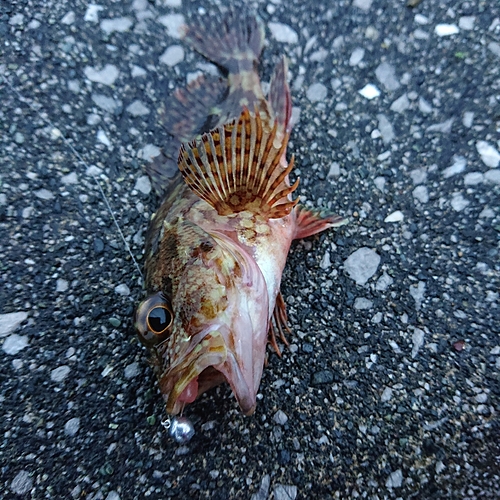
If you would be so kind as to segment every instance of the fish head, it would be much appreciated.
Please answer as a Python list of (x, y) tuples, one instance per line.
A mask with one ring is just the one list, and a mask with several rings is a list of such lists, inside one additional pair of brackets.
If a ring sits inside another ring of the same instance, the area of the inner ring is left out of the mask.
[(151, 295), (139, 305), (136, 315), (136, 325), (141, 340), (152, 352), (167, 413), (175, 415), (205, 391), (225, 381), (229, 383), (243, 413), (248, 415), (254, 413), (265, 357), (269, 317), (269, 298), (264, 276), (253, 258), (235, 241), (223, 234), (212, 234), (210, 245), (204, 244), (178, 267), (171, 270), (172, 286), (168, 293), (161, 290)]

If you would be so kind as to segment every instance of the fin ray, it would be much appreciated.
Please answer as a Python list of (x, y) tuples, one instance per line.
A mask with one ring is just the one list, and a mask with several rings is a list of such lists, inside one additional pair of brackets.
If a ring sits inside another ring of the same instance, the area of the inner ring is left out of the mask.
[(308, 237), (323, 231), (329, 228), (337, 228), (348, 223), (348, 220), (338, 215), (336, 215), (327, 211), (309, 209), (301, 205), (296, 208), (297, 214), (297, 227), (295, 232), (294, 239), (300, 239)]
[(277, 136), (277, 121), (271, 126), (264, 126), (259, 112), (252, 114), (245, 108), (237, 121), (221, 126), (196, 140), (183, 145), (179, 153), (178, 166), (187, 185), (201, 198), (211, 205), (222, 216), (249, 210), (271, 218), (281, 218), (289, 214), (299, 200), (292, 201), (288, 198), (298, 186), (298, 180), (290, 187), (287, 176), (293, 167), (293, 159), (287, 167), (281, 166), (281, 160), (285, 153), (289, 134), (285, 134), (280, 140)]

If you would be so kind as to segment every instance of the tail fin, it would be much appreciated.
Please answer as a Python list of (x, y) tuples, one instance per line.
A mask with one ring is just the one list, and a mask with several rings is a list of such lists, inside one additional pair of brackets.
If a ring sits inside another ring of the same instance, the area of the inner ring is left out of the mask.
[(195, 50), (214, 63), (231, 73), (236, 73), (240, 71), (253, 69), (258, 60), (263, 48), (265, 31), (261, 21), (247, 11), (237, 12), (233, 6), (221, 20), (221, 15), (208, 15), (203, 18), (202, 23), (186, 28), (185, 39)]

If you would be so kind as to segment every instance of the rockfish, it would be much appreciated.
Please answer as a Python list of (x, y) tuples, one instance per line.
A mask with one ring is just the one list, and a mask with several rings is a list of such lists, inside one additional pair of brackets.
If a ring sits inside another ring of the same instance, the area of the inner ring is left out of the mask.
[(268, 338), (278, 351), (275, 335), (288, 328), (285, 304), (280, 292), (280, 281), (291, 242), (346, 223), (342, 217), (301, 207), (291, 196), (299, 183), (290, 184), (288, 176), (294, 164), (285, 157), (291, 126), (291, 98), (287, 80), (287, 65), (284, 57), (275, 69), (266, 100), (256, 70), (264, 41), (264, 26), (254, 15), (231, 10), (223, 17), (205, 16), (203, 26), (185, 28), (184, 39), (198, 52), (217, 65), (228, 78), (203, 75), (175, 92), (160, 111), (162, 122), (171, 138), (160, 156), (148, 168), (148, 172), (163, 201), (151, 221), (145, 249), (145, 287), (149, 296), (137, 308), (136, 325), (141, 341), (149, 348), (168, 414), (176, 415), (205, 391), (223, 382), (228, 382), (243, 413), (253, 414), (264, 364)]

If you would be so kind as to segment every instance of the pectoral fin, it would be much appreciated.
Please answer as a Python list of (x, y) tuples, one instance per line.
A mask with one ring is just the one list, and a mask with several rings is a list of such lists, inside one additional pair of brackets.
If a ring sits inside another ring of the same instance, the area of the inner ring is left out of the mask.
[(310, 209), (300, 205), (295, 209), (297, 210), (296, 229), (294, 239), (298, 239), (305, 238), (323, 231), (329, 228), (336, 228), (344, 225), (348, 223), (348, 220), (338, 215), (326, 211)]

